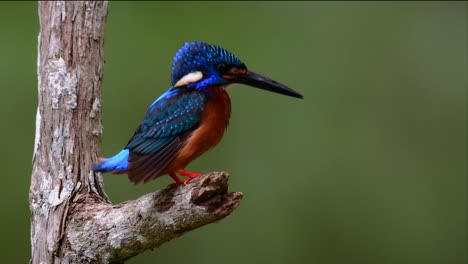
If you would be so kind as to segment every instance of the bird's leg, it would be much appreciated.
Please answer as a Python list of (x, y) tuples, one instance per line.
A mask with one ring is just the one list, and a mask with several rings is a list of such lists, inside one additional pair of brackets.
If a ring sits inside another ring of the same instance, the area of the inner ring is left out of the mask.
[(180, 175), (188, 177), (193, 178), (203, 175), (204, 174), (200, 173), (188, 171), (184, 169), (179, 169), (178, 172)]
[(178, 185), (182, 183), (182, 180), (178, 177), (177, 176), (175, 173), (176, 172), (170, 172), (169, 175), (175, 182), (168, 185), (168, 187), (170, 187)]
[(194, 178), (198, 177), (204, 174), (200, 173), (187, 171), (184, 169), (179, 169), (178, 172), (180, 175), (188, 177), (189, 178), (185, 179), (183, 183), (186, 184), (191, 180)]

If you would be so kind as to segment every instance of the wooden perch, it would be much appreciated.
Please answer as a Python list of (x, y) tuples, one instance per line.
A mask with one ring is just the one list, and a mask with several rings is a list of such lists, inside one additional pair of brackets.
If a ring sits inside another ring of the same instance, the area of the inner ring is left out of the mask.
[(239, 205), (243, 193), (228, 193), (228, 174), (221, 172), (213, 172), (192, 180), (187, 186), (182, 185), (147, 194), (135, 200), (113, 205), (106, 203), (97, 202), (87, 196), (78, 198), (71, 211), (72, 218), (70, 219), (65, 232), (70, 248), (62, 260), (78, 260), (83, 259), (95, 261), (102, 263), (111, 263), (120, 262), (138, 254), (148, 249), (152, 249), (195, 228), (220, 220), (231, 213)]
[(101, 176), (90, 169), (96, 163), (102, 131), (101, 118), (101, 93), (104, 59), (104, 36), (108, 2), (83, 1), (40, 1), (39, 6), (40, 30), (38, 48), (38, 84), (39, 96), (36, 123), (36, 134), (30, 192), (32, 258), (30, 263), (120, 263), (148, 249), (154, 248), (193, 229), (219, 220), (228, 215), (239, 205), (243, 193), (228, 193), (228, 174), (221, 172), (209, 173), (193, 180), (188, 184), (166, 189), (145, 195), (133, 201), (112, 205), (104, 190)]

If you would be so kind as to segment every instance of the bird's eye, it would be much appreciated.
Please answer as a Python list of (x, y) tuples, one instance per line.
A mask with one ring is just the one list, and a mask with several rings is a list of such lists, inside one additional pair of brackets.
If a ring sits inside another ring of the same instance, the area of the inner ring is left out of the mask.
[(225, 72), (227, 71), (229, 67), (225, 64), (223, 63), (221, 63), (216, 66), (216, 67), (219, 72)]

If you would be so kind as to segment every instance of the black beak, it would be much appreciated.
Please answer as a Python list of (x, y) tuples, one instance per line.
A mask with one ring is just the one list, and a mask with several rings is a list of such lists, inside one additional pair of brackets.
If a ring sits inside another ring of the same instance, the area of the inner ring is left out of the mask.
[(234, 79), (233, 82), (245, 84), (251, 86), (265, 90), (285, 95), (289, 96), (303, 99), (303, 96), (299, 93), (288, 87), (275, 81), (251, 71), (246, 71), (246, 73), (237, 75)]

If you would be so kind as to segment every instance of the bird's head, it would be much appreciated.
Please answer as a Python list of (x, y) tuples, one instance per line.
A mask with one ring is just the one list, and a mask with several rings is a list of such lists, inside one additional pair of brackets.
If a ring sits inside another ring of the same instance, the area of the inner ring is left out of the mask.
[(285, 95), (300, 98), (304, 98), (301, 94), (282, 84), (248, 70), (244, 63), (230, 52), (220, 47), (201, 42), (190, 42), (185, 44), (177, 52), (174, 58), (172, 68), (172, 83), (173, 87), (186, 87), (190, 89), (204, 90), (211, 86), (226, 86), (230, 84), (239, 83), (278, 93)]

